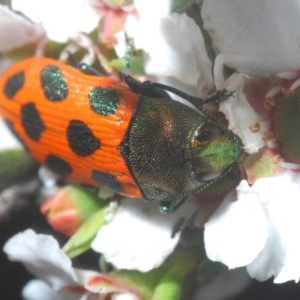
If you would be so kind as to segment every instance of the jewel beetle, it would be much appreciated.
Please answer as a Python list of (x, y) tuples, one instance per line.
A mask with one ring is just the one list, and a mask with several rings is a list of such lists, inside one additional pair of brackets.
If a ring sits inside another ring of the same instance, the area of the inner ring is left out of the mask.
[[(123, 80), (118, 80), (97, 74), (84, 65), (79, 69), (49, 58), (29, 58), (15, 64), (3, 73), (0, 80), (0, 113), (9, 127), (37, 161), (60, 175), (81, 183), (94, 186), (105, 185), (122, 194), (133, 197), (160, 201), (160, 210), (166, 213), (174, 211), (187, 199), (196, 192), (205, 188), (228, 173), (233, 164), (237, 163), (242, 153), (242, 141), (226, 127), (205, 111), (201, 106), (205, 103), (226, 96), (224, 91), (210, 98), (202, 99), (189, 96), (174, 88), (154, 82), (140, 82), (125, 74)], [(190, 105), (173, 100), (166, 91), (177, 94), (185, 99)]]

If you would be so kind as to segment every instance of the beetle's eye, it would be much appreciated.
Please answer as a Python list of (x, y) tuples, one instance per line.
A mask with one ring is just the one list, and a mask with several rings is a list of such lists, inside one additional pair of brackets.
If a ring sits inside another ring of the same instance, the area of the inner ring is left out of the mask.
[(207, 122), (197, 129), (194, 135), (191, 148), (193, 176), (197, 181), (202, 182), (207, 182), (212, 181), (221, 176), (224, 171), (228, 165), (226, 162), (226, 156), (224, 157), (224, 144), (224, 136), (226, 137), (225, 131), (218, 125)]
[(224, 135), (223, 129), (218, 126), (216, 126), (209, 124), (204, 124), (195, 134), (195, 140), (196, 140), (201, 143), (210, 141)]

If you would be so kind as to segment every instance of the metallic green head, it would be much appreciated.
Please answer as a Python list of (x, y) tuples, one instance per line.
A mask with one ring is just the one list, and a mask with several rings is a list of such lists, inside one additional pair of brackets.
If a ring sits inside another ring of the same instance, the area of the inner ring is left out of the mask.
[(197, 182), (208, 182), (217, 179), (227, 173), (228, 168), (233, 164), (238, 161), (243, 151), (242, 143), (239, 137), (235, 135), (229, 130), (220, 125), (209, 122), (206, 122), (196, 130), (191, 141), (191, 163), (193, 176)]

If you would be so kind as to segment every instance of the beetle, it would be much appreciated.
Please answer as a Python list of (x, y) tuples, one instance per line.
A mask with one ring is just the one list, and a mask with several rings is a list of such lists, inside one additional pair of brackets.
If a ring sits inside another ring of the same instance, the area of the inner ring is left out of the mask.
[[(104, 76), (100, 76), (84, 65), (78, 69), (59, 61), (45, 57), (26, 59), (15, 64), (3, 73), (0, 80), (0, 113), (11, 130), (36, 160), (58, 174), (77, 182), (94, 186), (105, 185), (123, 195), (160, 201), (160, 211), (167, 213), (173, 212), (194, 193), (204, 189), (227, 174), (233, 165), (237, 163), (242, 153), (242, 144), (240, 138), (203, 109), (203, 104), (227, 97), (226, 92), (219, 92), (211, 97), (203, 99), (190, 96), (172, 87), (154, 82), (140, 82), (125, 73), (122, 81)], [(172, 100), (167, 91), (183, 97), (190, 105)]]

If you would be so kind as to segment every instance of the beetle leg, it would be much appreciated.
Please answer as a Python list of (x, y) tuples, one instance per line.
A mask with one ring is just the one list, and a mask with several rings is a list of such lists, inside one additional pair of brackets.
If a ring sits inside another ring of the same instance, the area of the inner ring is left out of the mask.
[(237, 163), (231, 165), (226, 169), (224, 170), (222, 174), (221, 174), (217, 177), (203, 185), (195, 191), (195, 193), (198, 192), (202, 191), (219, 181), (220, 179), (226, 176), (228, 176), (233, 169), (234, 165), (238, 164), (238, 162), (235, 162)]
[(192, 96), (181, 91), (173, 87), (159, 83), (154, 82), (150, 81), (146, 81), (141, 84), (146, 88), (151, 89), (155, 89), (154, 88), (163, 90), (168, 91), (181, 97), (189, 102), (198, 108), (201, 108), (203, 104), (212, 103), (217, 104), (227, 99), (231, 96), (232, 96), (234, 92), (232, 91), (227, 91), (226, 89), (217, 91), (217, 92), (205, 98), (201, 98)]
[(122, 77), (125, 82), (133, 92), (138, 93), (140, 93), (141, 90), (143, 90), (142, 83), (134, 78), (128, 74), (126, 73), (122, 73)]
[(164, 90), (160, 88), (158, 88), (151, 86), (144, 85), (144, 83), (137, 80), (128, 74), (126, 73), (122, 73), (122, 77), (125, 82), (134, 93), (140, 94), (146, 96), (160, 98), (170, 98), (169, 94)]
[(183, 198), (178, 201), (172, 201), (164, 200), (160, 201), (159, 205), (159, 209), (161, 213), (167, 214), (172, 213), (178, 209), (179, 207), (183, 205), (190, 196), (189, 195)]
[(78, 69), (84, 73), (90, 75), (101, 76), (102, 74), (97, 70), (93, 68), (89, 65), (86, 63), (83, 62), (78, 65)]
[(178, 219), (174, 225), (172, 230), (171, 237), (172, 238), (174, 238), (176, 234), (182, 230), (182, 227), (185, 221), (185, 219), (186, 218), (182, 217)]
[(233, 96), (234, 92), (235, 91), (229, 91), (225, 89), (221, 90), (219, 90), (215, 93), (207, 97), (202, 99), (202, 104), (212, 103), (214, 104), (218, 104), (223, 101), (227, 100), (229, 97)]
[(68, 56), (67, 60), (70, 65), (78, 69), (82, 72), (89, 75), (91, 75), (100, 76), (104, 74), (102, 74), (97, 70), (93, 68), (88, 64), (84, 62), (78, 63), (78, 62), (72, 52), (67, 52)]

